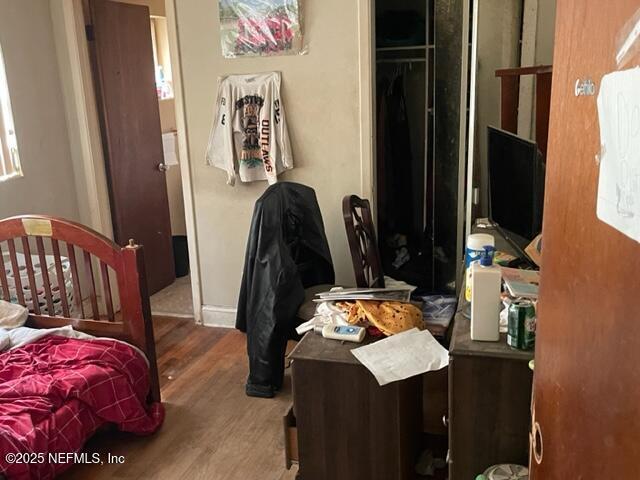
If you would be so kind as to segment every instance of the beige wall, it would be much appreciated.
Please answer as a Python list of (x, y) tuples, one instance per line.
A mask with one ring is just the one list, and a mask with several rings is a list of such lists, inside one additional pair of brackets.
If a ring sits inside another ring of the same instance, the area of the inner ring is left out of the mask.
[(150, 15), (157, 16), (165, 16), (165, 4), (164, 0), (117, 0), (126, 3), (147, 6), (150, 11)]
[(0, 0), (0, 40), (3, 50), (24, 177), (0, 183), (0, 218), (21, 213), (35, 213), (52, 214), (78, 220), (79, 215), (59, 73), (55, 48), (49, 2), (40, 0)]
[[(172, 235), (186, 235), (186, 226), (185, 211), (182, 182), (180, 169), (176, 166), (169, 169), (166, 173), (166, 178), (171, 224)], [(177, 131), (177, 126), (174, 99), (159, 100), (161, 127), (163, 133)]]
[(487, 126), (500, 127), (500, 81), (495, 76), (495, 70), (502, 68), (515, 67), (519, 66), (520, 35), (522, 7), (520, 0), (479, 0), (477, 40), (476, 87), (476, 125), (474, 147), (474, 170), (480, 181), (475, 185), (480, 185), (480, 211), (482, 216), (486, 216), (488, 212)]
[(554, 36), (555, 32), (556, 0), (538, 0), (537, 25), (535, 59), (536, 57), (536, 64), (553, 64)]
[(341, 198), (347, 193), (360, 193), (361, 185), (359, 43), (358, 2), (337, 0), (305, 2), (305, 24), (309, 50), (307, 55), (264, 58), (223, 59), (220, 50), (218, 4), (217, 0), (191, 0), (176, 2), (188, 139), (195, 203), (196, 226), (201, 263), (203, 304), (219, 307), (236, 307), (244, 259), (245, 248), (254, 203), (267, 187), (265, 182), (227, 186), (225, 172), (205, 165), (205, 151), (214, 113), (217, 79), (221, 74), (281, 71), (283, 82), (283, 100), (294, 152), (295, 169), (282, 175), (281, 179), (307, 184), (315, 189), (319, 200), (339, 282), (353, 283), (353, 273), (341, 213)]

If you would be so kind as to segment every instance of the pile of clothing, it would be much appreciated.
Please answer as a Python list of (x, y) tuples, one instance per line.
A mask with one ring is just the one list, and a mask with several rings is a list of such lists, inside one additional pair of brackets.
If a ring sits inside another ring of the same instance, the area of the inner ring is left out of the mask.
[[(401, 301), (385, 299), (353, 299), (332, 301), (328, 300), (318, 302), (314, 317), (310, 320), (297, 327), (296, 332), (301, 335), (317, 327), (328, 325), (338, 325), (344, 326), (353, 325), (365, 327), (371, 336), (389, 336), (415, 328), (424, 329), (425, 323), (422, 309), (416, 304), (410, 302), (408, 293), (405, 301)], [(391, 282), (395, 285), (403, 284), (411, 289), (416, 288), (385, 277), (385, 281)], [(331, 292), (340, 292), (342, 288), (338, 287)], [(324, 294), (318, 294), (322, 298)]]
[(335, 305), (343, 311), (346, 316), (346, 322), (351, 325), (355, 325), (367, 327), (370, 334), (390, 336), (414, 328), (424, 329), (424, 323), (422, 310), (412, 303), (389, 301), (363, 300), (339, 302)]

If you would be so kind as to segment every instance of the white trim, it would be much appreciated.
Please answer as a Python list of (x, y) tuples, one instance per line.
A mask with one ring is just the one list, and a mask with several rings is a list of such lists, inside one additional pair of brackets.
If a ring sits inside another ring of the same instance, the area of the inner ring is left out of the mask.
[(477, 78), (478, 29), (479, 7), (480, 0), (475, 0), (473, 5), (471, 62), (470, 67), (471, 69), (469, 95), (470, 93), (469, 112), (468, 141), (468, 151), (466, 171), (467, 171), (466, 192), (465, 238), (471, 233), (472, 223), (474, 176), (476, 113), (476, 100)]
[(203, 323), (203, 313), (199, 251), (198, 247), (195, 214), (195, 206), (192, 185), (192, 177), (188, 144), (187, 139), (187, 126), (182, 77), (182, 65), (179, 44), (179, 36), (175, 0), (165, 0), (165, 10), (169, 40), (169, 45), (173, 82), (178, 145), (183, 192), (188, 249), (189, 255), (194, 317), (196, 323)]
[(191, 314), (186, 314), (171, 312), (156, 311), (152, 309), (152, 316), (165, 317), (179, 318), (192, 319), (194, 316)]
[(361, 196), (370, 200), (372, 210), (376, 212), (376, 201), (374, 175), (375, 170), (374, 125), (374, 92), (373, 88), (375, 72), (375, 52), (373, 48), (374, 42), (374, 24), (372, 12), (375, 0), (358, 0), (358, 15), (359, 21), (358, 25), (359, 39), (359, 78), (360, 128), (359, 132), (360, 140), (360, 153), (361, 177), (360, 192)]
[[(460, 284), (461, 272), (465, 239), (464, 235), (465, 231), (465, 203), (464, 199), (465, 189), (465, 174), (467, 167), (465, 153), (467, 150), (467, 102), (468, 92), (469, 46), (469, 0), (463, 0), (462, 42), (461, 63), (460, 105), (459, 122), (459, 144), (458, 195), (456, 247), (456, 292), (459, 292)], [(471, 115), (468, 123), (472, 123)], [(474, 172), (468, 172), (472, 176)]]
[(202, 305), (202, 322), (204, 326), (214, 327), (235, 328), (237, 308), (210, 305)]
[[(535, 116), (535, 80), (533, 75), (520, 76), (518, 104), (517, 134), (525, 138), (533, 138), (534, 134), (535, 126), (534, 120)], [(538, 0), (526, 0), (523, 2), (522, 29), (522, 39), (520, 55), (520, 66), (530, 66), (536, 64), (536, 47), (538, 16)]]
[(60, 68), (66, 116), (70, 141), (74, 176), (79, 198), (80, 221), (112, 239), (112, 226), (109, 200), (98, 116), (87, 44), (84, 29), (81, 0), (61, 0), (50, 3), (58, 61)]

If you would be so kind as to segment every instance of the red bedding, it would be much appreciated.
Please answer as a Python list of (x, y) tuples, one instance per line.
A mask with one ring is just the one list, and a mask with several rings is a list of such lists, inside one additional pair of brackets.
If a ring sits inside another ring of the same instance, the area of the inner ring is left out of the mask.
[(149, 369), (147, 363), (135, 349), (123, 343), (108, 339), (80, 340), (51, 335), (22, 347), (0, 354), (0, 471), (9, 479), (52, 478), (73, 464), (74, 459), (56, 455), (77, 452), (101, 424), (114, 423), (122, 431), (145, 435), (155, 432), (161, 426), (164, 416), (163, 406), (157, 403), (147, 407), (146, 398), (149, 388)]

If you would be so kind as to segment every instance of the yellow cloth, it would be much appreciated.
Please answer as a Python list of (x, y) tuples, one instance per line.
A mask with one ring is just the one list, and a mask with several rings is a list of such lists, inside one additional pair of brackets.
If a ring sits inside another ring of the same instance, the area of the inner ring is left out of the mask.
[(383, 333), (388, 336), (414, 328), (424, 329), (424, 325), (422, 312), (419, 308), (412, 304), (408, 303), (388, 301), (370, 301), (358, 300), (354, 303), (344, 306), (348, 308), (348, 322), (352, 324), (357, 324), (368, 323), (376, 327)]

